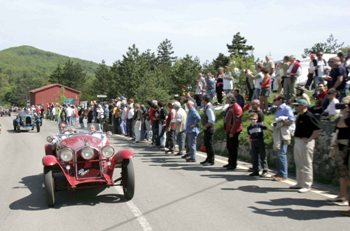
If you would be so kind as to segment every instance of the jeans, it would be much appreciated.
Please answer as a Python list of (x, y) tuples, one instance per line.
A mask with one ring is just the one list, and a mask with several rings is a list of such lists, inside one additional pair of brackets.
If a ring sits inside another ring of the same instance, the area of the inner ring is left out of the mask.
[(282, 143), (278, 152), (277, 157), (277, 176), (282, 177), (288, 178), (288, 158), (287, 156), (288, 144), (284, 144)]
[(186, 134), (185, 131), (183, 131), (178, 133), (177, 134), (177, 141), (179, 152), (179, 153), (183, 154), (182, 153), (185, 147), (186, 138)]
[(260, 88), (255, 88), (254, 91), (253, 95), (251, 99), (259, 99), (261, 90)]
[(197, 138), (197, 134), (195, 133), (186, 133), (187, 139), (187, 143), (188, 141), (187, 145), (189, 150), (189, 158), (195, 160), (196, 158), (196, 152)]

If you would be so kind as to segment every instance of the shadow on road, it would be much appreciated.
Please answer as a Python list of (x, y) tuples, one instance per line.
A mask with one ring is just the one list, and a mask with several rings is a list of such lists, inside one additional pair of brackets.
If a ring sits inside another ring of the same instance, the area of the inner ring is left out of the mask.
[(340, 215), (339, 211), (325, 210), (310, 210), (298, 209), (286, 208), (266, 209), (262, 209), (255, 207), (252, 206), (248, 208), (252, 208), (253, 212), (258, 214), (275, 217), (286, 217), (290, 219), (302, 221), (311, 220), (317, 220), (321, 219), (330, 218), (340, 217)]
[(281, 198), (277, 199), (273, 199), (269, 201), (259, 201), (255, 203), (273, 206), (289, 206), (293, 205), (310, 207), (317, 208), (324, 206), (330, 205), (334, 205), (324, 200), (317, 200), (302, 198)]
[[(101, 203), (118, 203), (125, 202), (124, 196), (117, 194), (107, 194), (97, 195), (105, 189), (101, 188), (97, 188), (95, 189), (89, 189), (78, 191), (62, 191), (56, 192), (56, 204), (54, 208), (58, 209), (58, 208), (70, 206), (81, 205), (90, 205), (92, 206)], [(42, 185), (43, 181), (43, 175), (41, 174), (23, 177), (20, 182), (21, 186), (16, 186), (12, 188), (12, 190), (28, 188), (30, 192), (30, 194), (24, 197), (13, 202), (8, 207), (13, 210), (41, 210), (48, 209), (46, 202), (46, 197), (45, 190)]]

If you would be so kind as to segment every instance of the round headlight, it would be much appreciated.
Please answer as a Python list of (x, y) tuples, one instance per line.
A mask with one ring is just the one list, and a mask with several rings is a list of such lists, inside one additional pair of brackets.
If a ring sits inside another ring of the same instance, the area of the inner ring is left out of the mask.
[(93, 149), (89, 147), (86, 147), (82, 149), (81, 154), (82, 158), (86, 159), (84, 160), (89, 160), (93, 158), (94, 154), (94, 150)]
[(73, 151), (71, 149), (65, 148), (61, 150), (60, 153), (60, 159), (66, 162), (68, 162), (72, 160), (73, 156)]
[(114, 148), (113, 147), (108, 145), (108, 146), (103, 147), (102, 152), (102, 153), (105, 158), (109, 158), (113, 156), (115, 152)]

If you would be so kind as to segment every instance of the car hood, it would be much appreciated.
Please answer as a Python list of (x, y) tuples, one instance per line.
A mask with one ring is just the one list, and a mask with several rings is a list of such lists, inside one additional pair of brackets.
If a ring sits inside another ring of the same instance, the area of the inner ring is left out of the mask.
[(61, 146), (65, 146), (70, 148), (74, 150), (75, 151), (77, 151), (86, 146), (89, 146), (97, 149), (101, 149), (103, 145), (102, 139), (99, 138), (94, 136), (86, 135), (78, 135), (80, 136), (75, 136), (69, 137), (65, 139), (60, 142)]

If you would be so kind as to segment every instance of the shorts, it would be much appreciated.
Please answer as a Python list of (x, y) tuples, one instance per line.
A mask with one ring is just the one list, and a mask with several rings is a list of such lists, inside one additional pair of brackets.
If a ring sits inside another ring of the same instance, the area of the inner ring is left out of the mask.
[(334, 160), (336, 168), (336, 173), (338, 176), (339, 177), (346, 177), (349, 175), (348, 160), (348, 147), (344, 145), (339, 144), (333, 148), (337, 149), (335, 151)]
[(262, 96), (269, 97), (270, 95), (270, 88), (262, 88), (261, 91), (260, 96)]

